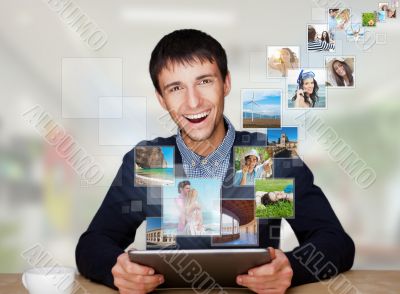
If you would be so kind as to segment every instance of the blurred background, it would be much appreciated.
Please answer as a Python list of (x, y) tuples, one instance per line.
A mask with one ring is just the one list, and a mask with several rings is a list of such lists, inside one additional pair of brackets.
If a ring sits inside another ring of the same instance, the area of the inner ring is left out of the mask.
[[(299, 153), (314, 173), (316, 184), (322, 188), (346, 230), (353, 238), (357, 246), (355, 269), (400, 269), (400, 161), (398, 132), (400, 125), (399, 68), (400, 28), (399, 19), (392, 19), (368, 29), (368, 43), (349, 42), (343, 34), (337, 33), (336, 52), (307, 54), (307, 23), (327, 23), (327, 1), (182, 1), (96, 1), (92, 0), (50, 1), (7, 0), (0, 3), (0, 272), (20, 272), (30, 266), (20, 253), (40, 243), (60, 264), (75, 266), (74, 251), (79, 236), (87, 227), (102, 201), (124, 156), (139, 140), (171, 135), (176, 131), (165, 123), (167, 117), (157, 102), (148, 72), (148, 64), (151, 51), (162, 36), (178, 28), (195, 28), (206, 31), (222, 43), (227, 52), (233, 88), (226, 100), (225, 112), (237, 130), (241, 129), (241, 88), (286, 88), (284, 79), (266, 79), (266, 46), (301, 46), (301, 67), (323, 67), (325, 55), (350, 55), (356, 57), (356, 87), (352, 89), (328, 89), (328, 108), (313, 112), (337, 133), (377, 174), (376, 181), (366, 189), (361, 188), (328, 154), (315, 135), (306, 133), (304, 126), (299, 129)], [(71, 164), (56, 147), (47, 142), (45, 133), (52, 126), (38, 123), (47, 116), (64, 130), (101, 171), (96, 181), (88, 181), (88, 176)], [(365, 12), (378, 10), (378, 1), (342, 1), (356, 18)], [(296, 239), (286, 222), (282, 228), (282, 248), (286, 250), (296, 246)], [(297, 125), (295, 117), (304, 112), (300, 110), (288, 110), (284, 101), (283, 125)], [(136, 237), (135, 246), (144, 248), (145, 234), (142, 226)], [(80, 27), (74, 20), (79, 19), (89, 25)], [(86, 37), (92, 28), (93, 35)]]

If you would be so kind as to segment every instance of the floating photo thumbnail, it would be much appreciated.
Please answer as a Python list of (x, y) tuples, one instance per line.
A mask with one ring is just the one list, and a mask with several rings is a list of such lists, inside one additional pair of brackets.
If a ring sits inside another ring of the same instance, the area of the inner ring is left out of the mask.
[(328, 9), (328, 24), (329, 34), (332, 40), (335, 40), (336, 36), (336, 32), (339, 31), (345, 30), (349, 24), (351, 20), (351, 12), (349, 8), (340, 9), (336, 8), (332, 8)]
[(234, 184), (236, 186), (243, 186), (254, 185), (254, 180), (257, 178), (269, 178), (273, 176), (273, 160), (265, 146), (243, 146), (239, 147), (234, 147), (234, 165), (235, 169)]
[(298, 158), (298, 153), (297, 149), (298, 145), (298, 127), (283, 127), (280, 129), (267, 129), (267, 145), (266, 149), (270, 157), (275, 158)]
[(175, 176), (174, 173), (174, 147), (170, 146), (135, 146), (135, 186), (154, 186), (173, 185)]
[(241, 200), (223, 199), (222, 204), (221, 231), (220, 236), (212, 237), (212, 246), (258, 246), (258, 224), (255, 215), (255, 200)]
[(364, 12), (366, 13), (362, 13), (362, 26), (367, 27), (376, 27), (377, 19), (377, 12)]
[(289, 70), (288, 73), (287, 83), (288, 87), (287, 90), (288, 108), (294, 109), (307, 108), (327, 108), (326, 73), (326, 69), (306, 68), (307, 69), (295, 70)]
[(267, 46), (267, 78), (276, 78), (287, 77), (288, 69), (298, 69), (300, 66), (300, 47), (296, 46)]
[(165, 233), (169, 235), (200, 236), (220, 235), (220, 227), (221, 203), (220, 192), (222, 183), (219, 179), (199, 178), (178, 178), (173, 186), (163, 186), (162, 214), (163, 220), (162, 227)]
[(171, 248), (176, 248), (176, 235), (166, 234), (162, 228), (162, 218), (158, 217), (150, 217), (146, 219), (146, 249), (148, 250), (152, 249)]
[[(379, 3), (379, 9), (377, 13), (378, 15), (378, 20), (381, 21), (380, 18), (395, 19), (396, 17), (396, 9), (398, 6), (398, 1), (393, 1), (391, 3), (385, 2), (383, 3)], [(383, 14), (384, 16), (381, 15)]]
[(320, 52), (324, 51), (335, 52), (335, 41), (328, 29), (328, 25), (324, 24), (308, 24), (308, 52)]
[(242, 99), (242, 116), (243, 128), (262, 128), (279, 127), (281, 126), (282, 98), (282, 90), (278, 89), (242, 89), (241, 95)]
[(256, 218), (294, 218), (294, 197), (295, 193), (294, 184), (294, 179), (280, 179), (277, 178), (273, 179), (257, 179), (255, 185), (256, 213)]
[(355, 87), (355, 56), (336, 56), (334, 57), (326, 57), (325, 62), (326, 69), (327, 73), (327, 87)]

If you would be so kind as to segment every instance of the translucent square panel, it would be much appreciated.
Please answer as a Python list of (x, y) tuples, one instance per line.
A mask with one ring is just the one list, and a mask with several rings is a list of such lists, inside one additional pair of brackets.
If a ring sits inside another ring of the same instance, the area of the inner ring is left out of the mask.
[(121, 97), (100, 97), (99, 100), (99, 118), (122, 118), (122, 104), (123, 98)]
[(99, 145), (125, 145), (134, 146), (140, 141), (146, 139), (146, 118), (147, 120), (146, 111), (146, 97), (124, 97), (122, 100), (122, 118), (99, 118)]
[(99, 97), (123, 97), (123, 83), (122, 58), (63, 58), (62, 63), (62, 114), (63, 118), (99, 118)]

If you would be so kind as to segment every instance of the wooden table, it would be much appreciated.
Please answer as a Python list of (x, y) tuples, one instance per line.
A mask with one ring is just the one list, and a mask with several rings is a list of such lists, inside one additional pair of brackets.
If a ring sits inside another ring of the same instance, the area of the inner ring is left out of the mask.
[[(359, 270), (354, 270), (338, 276), (334, 279), (328, 280), (323, 282), (308, 284), (292, 288), (287, 291), (288, 294), (305, 294), (322, 293), (341, 294), (368, 293), (400, 294), (400, 271), (381, 271)], [(28, 294), (21, 282), (21, 274), (0, 274), (0, 293), (19, 294)], [(77, 276), (77, 280), (88, 293), (93, 294), (116, 294), (118, 292), (106, 287), (89, 281), (81, 276)], [(192, 290), (188, 289), (181, 290), (171, 289), (156, 290), (156, 293), (164, 294), (171, 293), (196, 293)], [(229, 293), (237, 294), (242, 293), (254, 293), (244, 289), (225, 289)], [(83, 294), (83, 291), (77, 291), (76, 294)], [(209, 292), (213, 294), (218, 292)]]

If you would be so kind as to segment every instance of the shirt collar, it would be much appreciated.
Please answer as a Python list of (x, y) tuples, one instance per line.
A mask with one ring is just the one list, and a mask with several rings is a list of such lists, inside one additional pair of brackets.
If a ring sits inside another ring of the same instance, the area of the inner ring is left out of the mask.
[(183, 161), (185, 161), (192, 167), (196, 166), (202, 162), (205, 164), (214, 164), (217, 166), (221, 161), (225, 160), (228, 155), (229, 157), (235, 138), (235, 130), (229, 119), (224, 116), (224, 122), (228, 129), (226, 134), (221, 144), (212, 153), (205, 157), (199, 155), (195, 153), (190, 149), (186, 145), (182, 137), (179, 128), (177, 133), (176, 140), (177, 146), (182, 156)]

